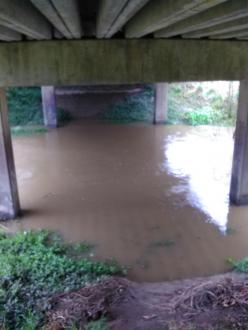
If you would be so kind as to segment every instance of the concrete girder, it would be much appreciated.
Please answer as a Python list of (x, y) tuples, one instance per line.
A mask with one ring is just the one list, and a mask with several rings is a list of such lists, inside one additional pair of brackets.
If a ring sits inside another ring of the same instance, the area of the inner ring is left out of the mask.
[(2, 26), (0, 26), (0, 40), (9, 41), (18, 41), (22, 40), (22, 36), (21, 34), (6, 27)]
[(82, 28), (80, 14), (77, 1), (75, 0), (67, 1), (69, 0), (30, 0), (40, 11), (44, 15), (63, 36), (69, 39), (80, 39), (82, 36)]
[(47, 39), (51, 39), (52, 35), (51, 26), (49, 23), (40, 13), (30, 2), (29, 0), (10, 0), (0, 0), (0, 25), (1, 25), (38, 40)]
[(98, 38), (105, 38), (109, 32), (117, 17), (119, 16), (123, 9), (127, 4), (129, 0), (101, 0), (98, 14), (96, 30), (96, 34)]
[(161, 29), (177, 22), (201, 12), (228, 0), (183, 0), (166, 0), (168, 1), (160, 0), (153, 0), (148, 3), (139, 13), (130, 20), (126, 27), (126, 38), (136, 38), (141, 37), (153, 32)]
[(206, 11), (188, 18), (184, 20), (160, 30), (155, 33), (155, 37), (160, 38), (167, 38), (199, 30), (200, 29), (208, 28), (215, 25), (231, 21), (240, 18), (248, 16), (248, 0), (236, 0), (234, 1), (228, 1), (218, 5)]
[(118, 16), (106, 35), (106, 37), (110, 38), (111, 37), (121, 29), (125, 24), (127, 22), (143, 7), (144, 7), (149, 0), (129, 0), (129, 2), (127, 4), (123, 9), (123, 10), (119, 16)]
[(190, 40), (140, 39), (136, 40), (77, 40), (45, 41), (0, 43), (0, 86), (42, 86), (51, 85), (56, 86), (124, 84), (129, 84), (159, 82), (201, 81), (224, 80), (243, 80), (248, 78), (248, 43), (244, 41)]
[(226, 33), (248, 28), (248, 21), (247, 17), (231, 21), (226, 23), (222, 23), (217, 25), (215, 25), (209, 28), (207, 28), (190, 33), (185, 34), (181, 37), (186, 38), (199, 38), (212, 36), (223, 33)]
[(246, 28), (246, 29), (233, 32), (232, 32), (221, 34), (211, 36), (211, 39), (232, 39), (234, 38), (239, 39), (237, 38), (242, 39), (243, 37), (246, 38), (247, 38), (248, 34), (248, 28)]

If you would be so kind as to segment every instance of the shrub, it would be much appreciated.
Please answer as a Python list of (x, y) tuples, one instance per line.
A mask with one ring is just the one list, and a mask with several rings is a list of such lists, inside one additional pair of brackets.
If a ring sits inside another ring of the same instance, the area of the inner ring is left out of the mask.
[(0, 328), (19, 329), (28, 329), (27, 324), (33, 324), (32, 330), (43, 323), (45, 313), (52, 307), (49, 298), (56, 293), (68, 292), (82, 287), (87, 283), (98, 280), (103, 276), (123, 273), (123, 269), (115, 262), (98, 262), (83, 258), (73, 258), (68, 254), (73, 252), (74, 257), (78, 251), (87, 251), (90, 247), (87, 245), (74, 247), (66, 245), (56, 236), (46, 231), (32, 232), (22, 232), (12, 236), (0, 233)]

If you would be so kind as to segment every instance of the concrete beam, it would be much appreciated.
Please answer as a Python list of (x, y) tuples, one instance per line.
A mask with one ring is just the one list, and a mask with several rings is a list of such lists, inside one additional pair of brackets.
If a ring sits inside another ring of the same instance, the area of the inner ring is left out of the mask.
[(82, 37), (83, 33), (80, 14), (79, 6), (78, 4), (78, 0), (69, 0), (71, 1), (65, 0), (50, 0), (52, 1), (54, 6), (65, 23), (69, 30), (72, 35), (72, 37), (76, 39), (80, 39)]
[(0, 26), (0, 40), (7, 41), (18, 41), (22, 40), (22, 35), (19, 33), (3, 26)]
[(169, 84), (165, 83), (157, 83), (155, 86), (155, 103), (154, 120), (154, 124), (165, 124), (168, 118), (167, 119), (168, 113), (168, 92)]
[(153, 0), (148, 3), (127, 25), (126, 30), (126, 38), (136, 38), (141, 37), (170, 25), (201, 12), (228, 0), (210, 0), (212, 1), (204, 0), (183, 0), (169, 0), (165, 1), (161, 0)]
[(109, 31), (117, 18), (119, 16), (123, 9), (127, 4), (129, 0), (101, 0), (99, 9), (98, 14), (96, 32), (97, 37), (100, 38), (105, 38), (109, 32)]
[(183, 81), (231, 80), (240, 80), (248, 78), (248, 43), (243, 41), (191, 40), (140, 39), (138, 40), (102, 40), (56, 41), (0, 43), (0, 86), (44, 86), (93, 85), (122, 84)]
[(118, 16), (106, 35), (107, 38), (109, 38), (113, 36), (116, 33), (121, 30), (121, 29), (138, 11), (147, 4), (149, 0), (129, 0), (129, 1), (125, 7), (123, 9), (120, 15)]
[(244, 204), (248, 205), (248, 91), (248, 80), (240, 82), (240, 90), (238, 110), (236, 127), (234, 148), (233, 163), (231, 183), (230, 196), (230, 201), (234, 204), (240, 205)]
[(0, 92), (0, 220), (14, 219), (18, 215), (20, 210), (15, 169), (11, 138), (10, 130), (8, 123), (8, 118), (7, 105), (5, 92), (1, 87)]
[[(63, 36), (69, 39), (72, 39), (72, 36), (70, 32), (64, 22), (61, 18), (59, 14), (54, 7), (51, 1), (47, 0), (31, 0), (31, 1), (39, 10), (52, 24), (62, 35), (63, 38)], [(55, 37), (57, 33), (57, 31), (56, 30), (55, 33)]]
[(217, 35), (217, 34), (221, 34), (228, 33), (248, 28), (248, 21), (247, 16), (243, 18), (234, 20), (226, 23), (222, 23), (217, 25), (212, 26), (212, 27), (199, 30), (189, 33), (183, 35), (183, 38), (199, 38)]
[(56, 29), (62, 33), (62, 35), (69, 39), (74, 39), (72, 38), (80, 39), (82, 36), (82, 30), (80, 14), (78, 6), (78, 2), (75, 0), (67, 1), (69, 0), (30, 0), (47, 18), (56, 28)]
[(234, 1), (228, 1), (223, 3), (197, 15), (195, 15), (177, 23), (170, 26), (155, 33), (155, 37), (160, 38), (166, 38), (175, 36), (183, 34), (205, 28), (208, 28), (212, 26), (248, 16), (248, 10), (247, 12), (248, 4), (248, 0), (236, 0)]
[(48, 128), (56, 128), (57, 126), (57, 112), (56, 107), (55, 92), (55, 88), (52, 86), (43, 86), (42, 89), (42, 101), (43, 111), (44, 125)]
[(234, 38), (239, 39), (237, 38), (242, 39), (242, 37), (243, 37), (247, 38), (248, 34), (248, 28), (245, 28), (247, 29), (231, 32), (220, 34), (215, 35), (211, 36), (211, 39), (230, 39)]
[(18, 32), (39, 40), (45, 39), (49, 39), (52, 37), (51, 30), (51, 25), (30, 2), (29, 0), (10, 0), (0, 0), (0, 25), (7, 27)]

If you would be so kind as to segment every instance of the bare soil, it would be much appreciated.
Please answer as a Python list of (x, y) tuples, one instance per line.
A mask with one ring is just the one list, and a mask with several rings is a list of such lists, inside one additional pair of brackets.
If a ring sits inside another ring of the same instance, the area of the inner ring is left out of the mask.
[(109, 329), (114, 330), (208, 330), (229, 330), (248, 329), (248, 276), (233, 273), (229, 273), (224, 275), (188, 280), (152, 284), (148, 283), (138, 284), (122, 278), (108, 278), (97, 284), (85, 287), (76, 292), (55, 296), (52, 301), (54, 308), (48, 316), (48, 324), (47, 329), (65, 329), (71, 324), (77, 324), (82, 328), (87, 322), (98, 319), (104, 316), (109, 320)]

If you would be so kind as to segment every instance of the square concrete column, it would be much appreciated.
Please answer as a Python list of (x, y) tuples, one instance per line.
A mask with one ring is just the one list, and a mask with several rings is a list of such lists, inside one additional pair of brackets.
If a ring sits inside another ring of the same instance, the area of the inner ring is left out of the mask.
[(167, 83), (157, 83), (155, 86), (155, 101), (154, 120), (154, 124), (165, 124), (167, 120), (168, 110), (168, 88), (169, 84)]
[(14, 219), (18, 215), (20, 211), (20, 207), (18, 193), (16, 175), (14, 161), (12, 145), (11, 136), (10, 130), (8, 122), (8, 113), (6, 97), (4, 89), (0, 88), (0, 220)]
[(55, 92), (55, 88), (52, 86), (43, 86), (42, 89), (42, 103), (43, 109), (44, 125), (48, 128), (56, 128), (57, 126), (57, 112), (56, 107)]
[(248, 205), (248, 80), (240, 81), (240, 88), (238, 109), (236, 127), (234, 148), (233, 163), (231, 183), (230, 194), (230, 200), (233, 204), (240, 205)]

